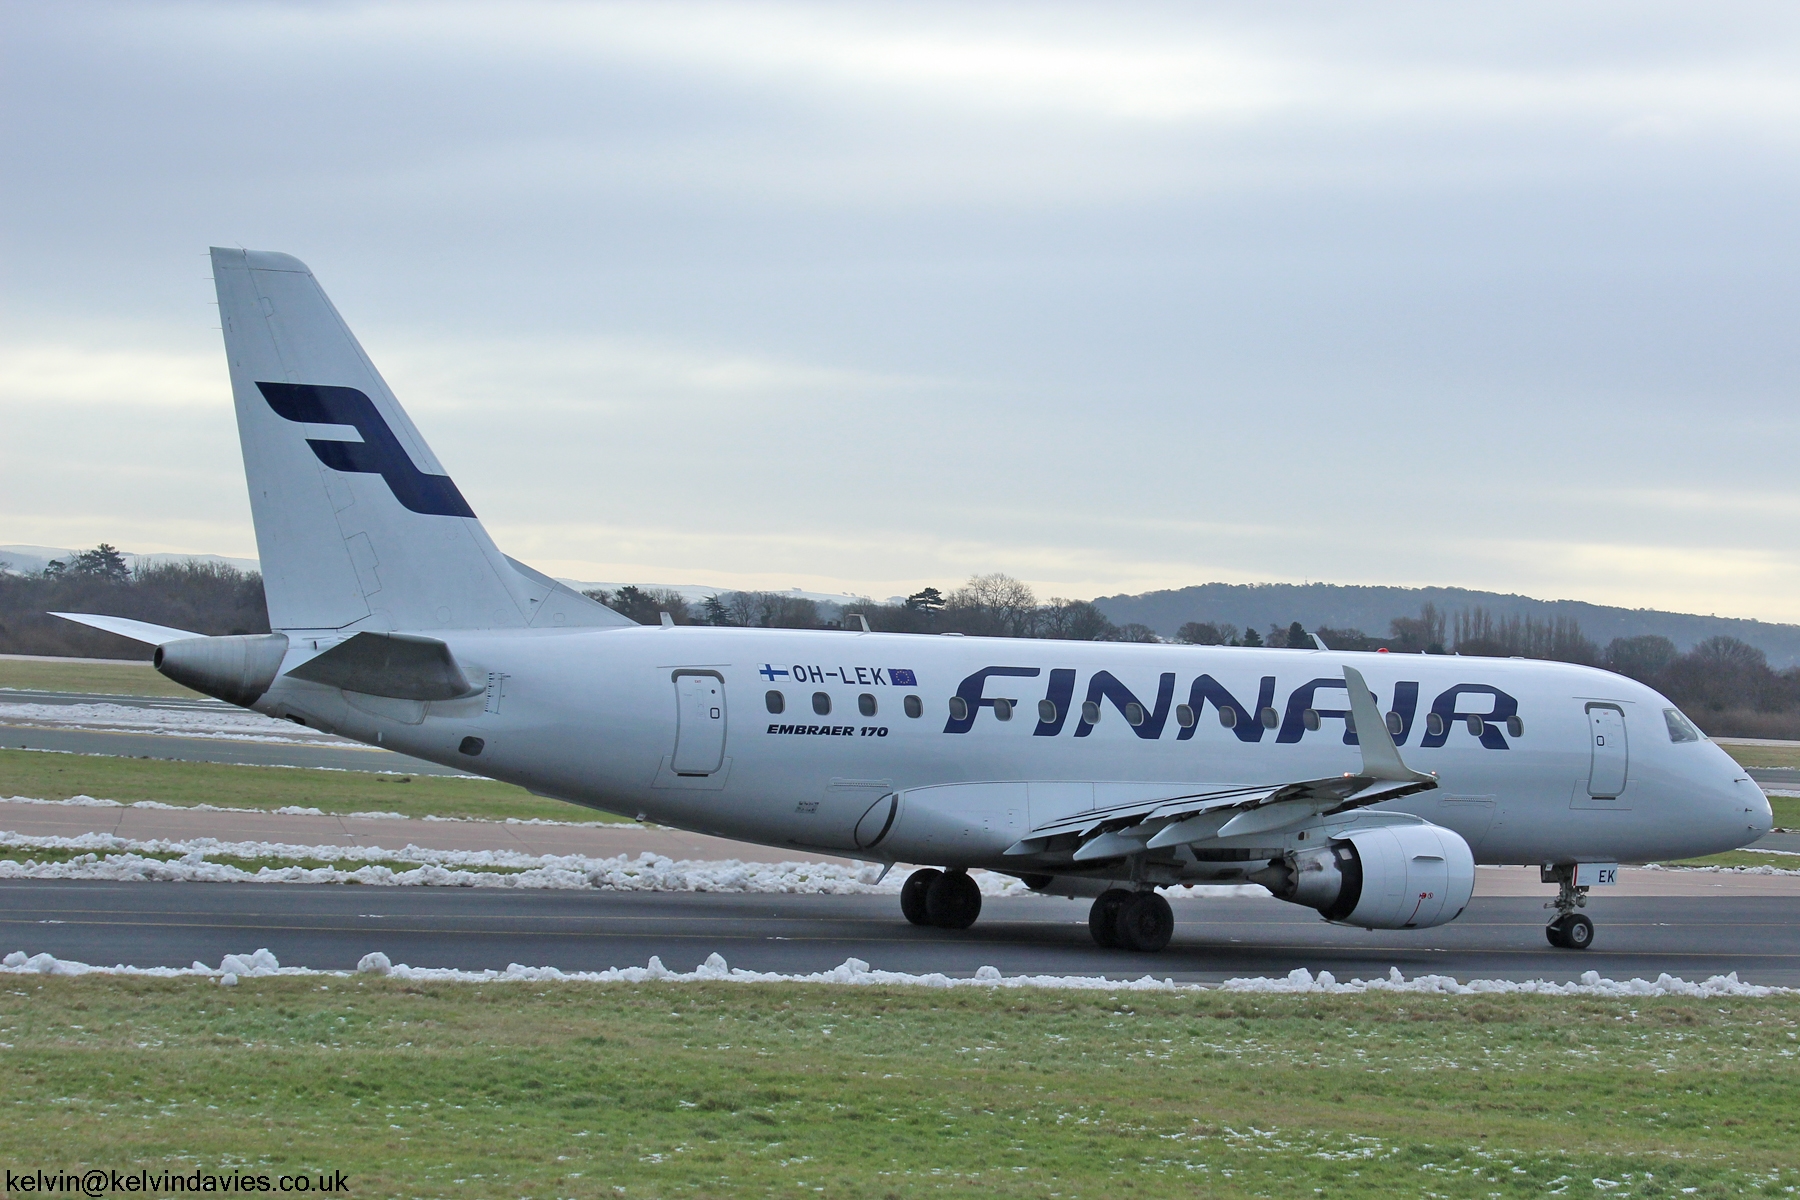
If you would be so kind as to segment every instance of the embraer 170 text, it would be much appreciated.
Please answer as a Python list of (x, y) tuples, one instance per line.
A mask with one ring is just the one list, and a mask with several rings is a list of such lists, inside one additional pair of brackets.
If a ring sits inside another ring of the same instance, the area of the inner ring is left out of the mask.
[(1475, 863), (1535, 864), (1559, 889), (1549, 941), (1577, 950), (1592, 943), (1586, 889), (1613, 881), (1617, 862), (1689, 857), (1740, 847), (1771, 829), (1771, 808), (1758, 786), (1659, 693), (1619, 675), (1562, 663), (1459, 657), (898, 635), (864, 632), (640, 626), (499, 552), (307, 268), (287, 254), (213, 249), (212, 258), (272, 633), (214, 638), (95, 614), (61, 614), (154, 645), (156, 667), (178, 682), (251, 709), (596, 808), (781, 848), (919, 864), (900, 895), (908, 920), (958, 930), (975, 922), (982, 901), (969, 869), (1005, 872), (1049, 893), (1093, 895), (1092, 934), (1103, 945), (1157, 951), (1169, 941), (1174, 919), (1157, 886), (1254, 882), (1337, 923), (1379, 929), (1424, 928), (1455, 920), (1471, 897)]

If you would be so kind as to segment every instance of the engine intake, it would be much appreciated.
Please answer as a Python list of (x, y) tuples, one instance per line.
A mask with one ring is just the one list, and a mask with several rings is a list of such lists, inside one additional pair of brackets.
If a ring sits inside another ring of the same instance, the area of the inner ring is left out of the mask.
[(1328, 920), (1371, 929), (1425, 928), (1446, 923), (1460, 915), (1472, 895), (1474, 872), (1473, 854), (1465, 840), (1453, 830), (1424, 823), (1349, 830), (1319, 849), (1289, 853), (1245, 877), (1268, 888), (1277, 898), (1315, 908)]
[(168, 678), (200, 692), (248, 708), (268, 690), (279, 671), (288, 647), (288, 639), (283, 633), (186, 638), (163, 643), (154, 650), (153, 666)]

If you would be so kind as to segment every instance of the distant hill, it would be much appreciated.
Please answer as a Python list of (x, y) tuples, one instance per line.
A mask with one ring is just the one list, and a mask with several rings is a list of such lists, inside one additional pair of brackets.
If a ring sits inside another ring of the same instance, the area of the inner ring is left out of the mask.
[(1707, 638), (1725, 634), (1762, 649), (1776, 670), (1800, 664), (1800, 625), (1606, 606), (1571, 600), (1546, 601), (1520, 595), (1441, 587), (1417, 588), (1374, 586), (1210, 583), (1186, 588), (1098, 598), (1093, 602), (1114, 623), (1138, 622), (1169, 638), (1187, 621), (1212, 621), (1265, 630), (1272, 623), (1301, 622), (1309, 631), (1319, 627), (1356, 628), (1374, 636), (1386, 636), (1392, 617), (1417, 615), (1428, 602), (1452, 618), (1463, 609), (1483, 608), (1496, 617), (1571, 618), (1579, 622), (1583, 634), (1603, 648), (1612, 638), (1656, 634), (1670, 638), (1682, 652)]

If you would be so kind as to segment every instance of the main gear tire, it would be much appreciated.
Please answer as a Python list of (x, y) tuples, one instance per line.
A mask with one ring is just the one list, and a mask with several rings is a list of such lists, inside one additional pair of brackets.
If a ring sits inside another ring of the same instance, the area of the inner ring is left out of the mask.
[(1090, 910), (1090, 932), (1096, 944), (1103, 948), (1118, 948), (1121, 944), (1117, 928), (1117, 916), (1122, 906), (1132, 898), (1133, 892), (1122, 888), (1112, 888), (1102, 893), (1095, 900)]
[(932, 883), (942, 876), (943, 872), (930, 868), (914, 871), (905, 881), (900, 892), (900, 905), (903, 914), (909, 922), (915, 925), (923, 926), (931, 924), (927, 911), (926, 902), (927, 893)]
[(1125, 948), (1137, 952), (1158, 952), (1166, 947), (1172, 936), (1174, 925), (1172, 910), (1167, 900), (1154, 890), (1134, 894), (1120, 909), (1115, 917), (1117, 942)]
[(938, 928), (954, 930), (967, 929), (976, 922), (982, 906), (982, 899), (979, 887), (964, 869), (942, 873), (939, 878), (931, 882), (925, 893), (925, 905), (928, 922)]

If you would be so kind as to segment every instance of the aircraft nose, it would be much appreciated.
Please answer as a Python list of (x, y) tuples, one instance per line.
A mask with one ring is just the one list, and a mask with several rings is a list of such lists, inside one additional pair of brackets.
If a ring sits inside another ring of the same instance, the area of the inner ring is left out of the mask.
[(1755, 840), (1770, 832), (1774, 825), (1772, 806), (1759, 785), (1745, 774), (1739, 773), (1734, 777), (1732, 785), (1734, 807), (1741, 811), (1746, 826), (1747, 840)]

